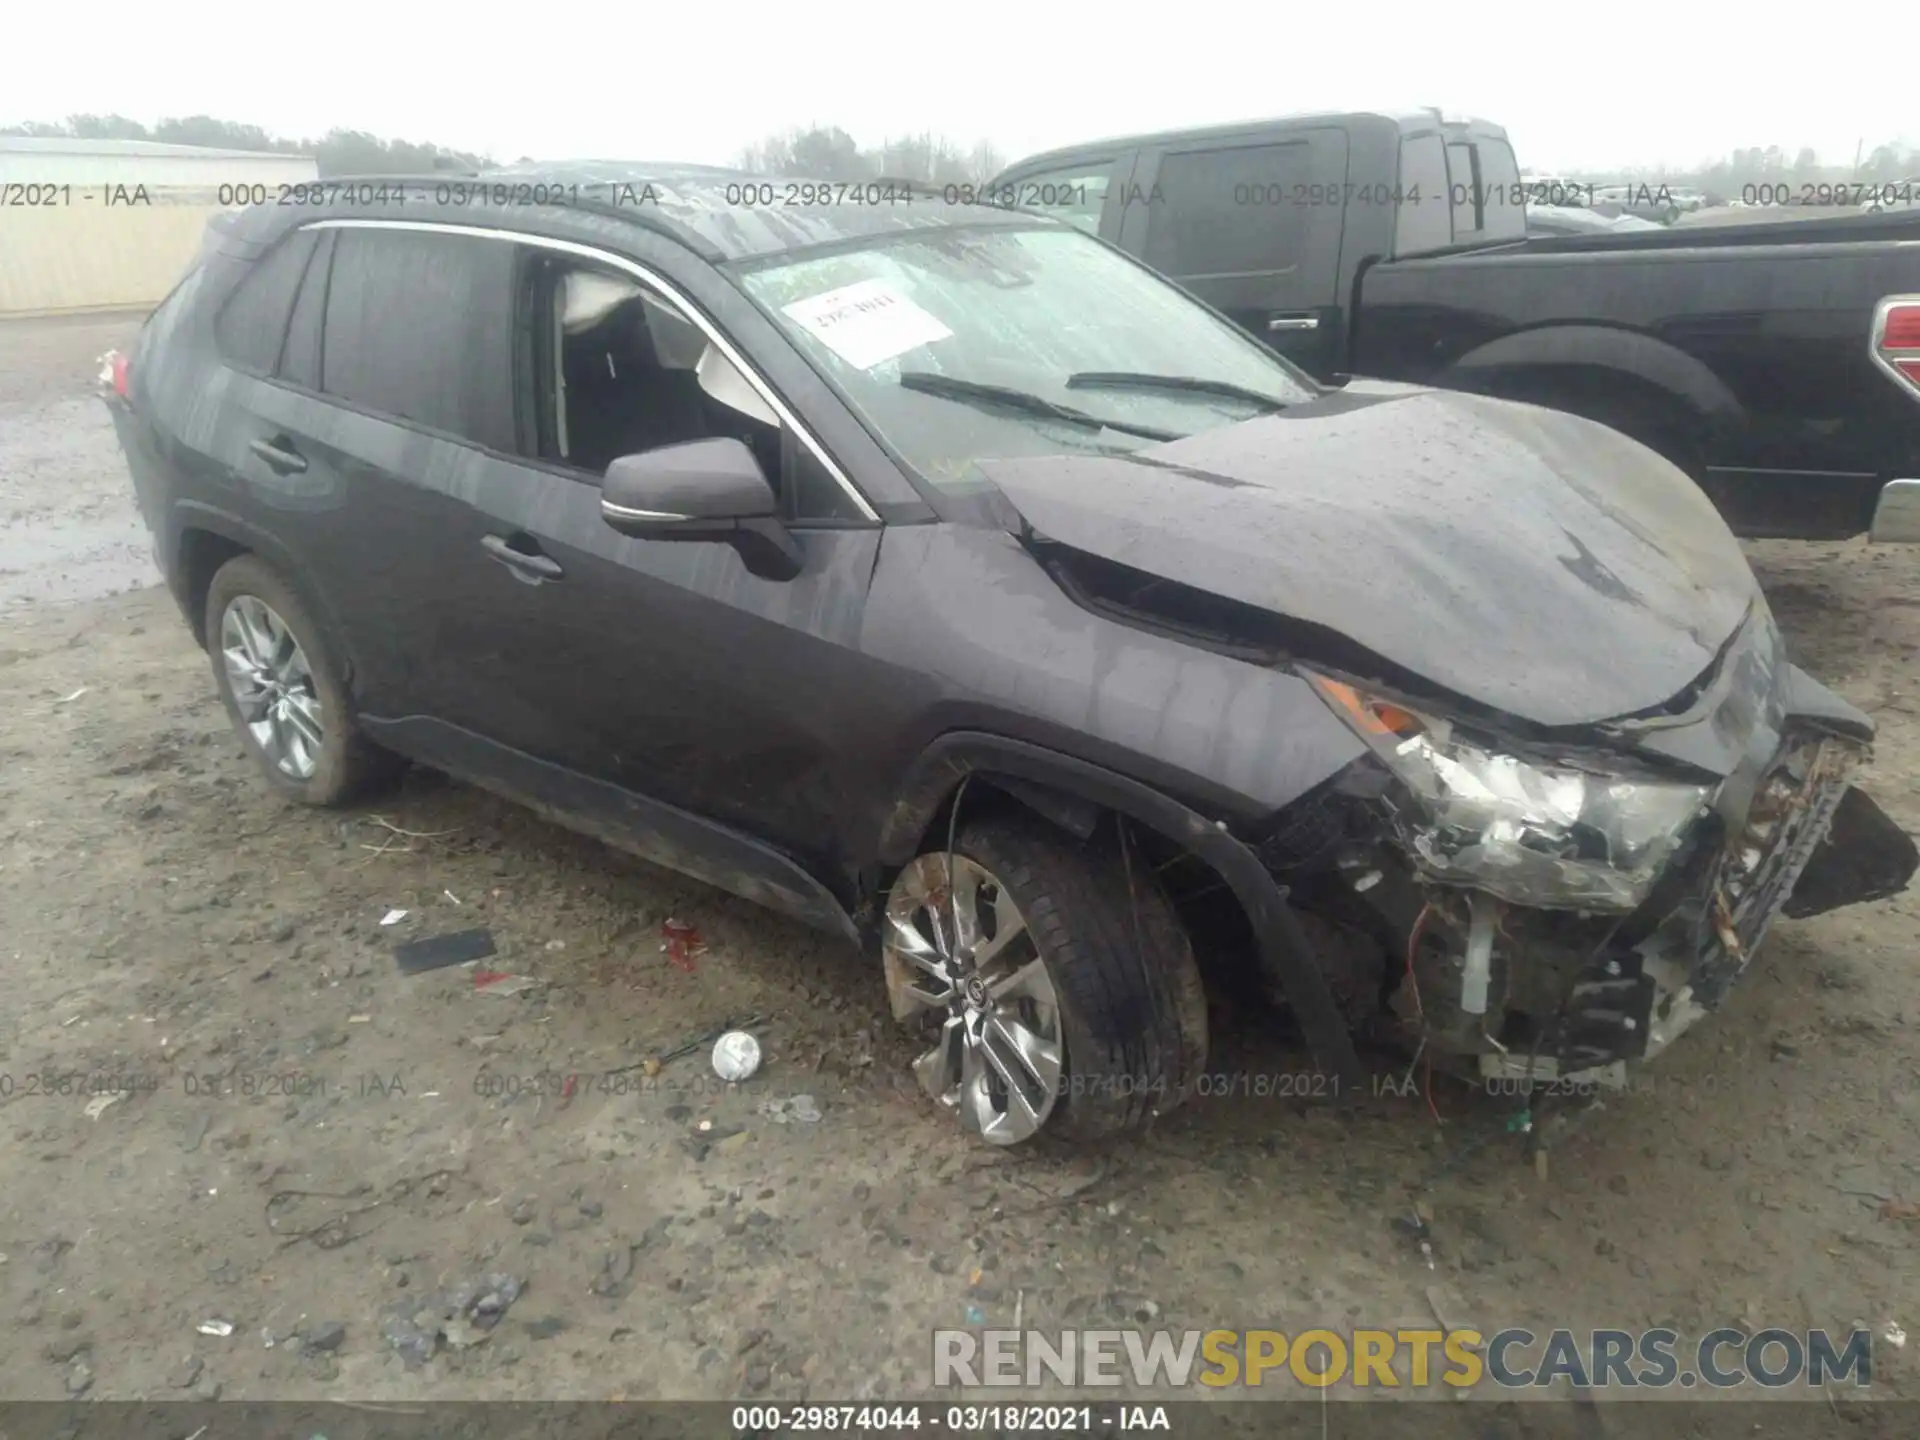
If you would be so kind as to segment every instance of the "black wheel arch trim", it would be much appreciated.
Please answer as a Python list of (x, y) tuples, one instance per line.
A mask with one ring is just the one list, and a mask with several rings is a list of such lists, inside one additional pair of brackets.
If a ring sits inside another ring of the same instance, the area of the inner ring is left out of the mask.
[(1615, 326), (1587, 324), (1551, 324), (1503, 335), (1461, 356), (1432, 382), (1447, 388), (1479, 388), (1471, 383), (1491, 371), (1507, 370), (1537, 374), (1557, 368), (1572, 367), (1618, 372), (1664, 393), (1677, 405), (1706, 422), (1726, 426), (1745, 422), (1744, 406), (1726, 382), (1705, 363), (1668, 342), (1639, 331)]
[(187, 593), (188, 576), (184, 562), (184, 540), (189, 531), (202, 531), (219, 537), (262, 559), (294, 590), (323, 631), (321, 639), (329, 659), (340, 665), (342, 682), (350, 688), (354, 671), (352, 651), (345, 643), (344, 630), (322, 594), (318, 594), (287, 547), (272, 534), (223, 509), (200, 501), (181, 499), (174, 503), (168, 552), (171, 558), (167, 582), (198, 635), (202, 619), (190, 613), (191, 598)]
[(1034, 744), (984, 732), (950, 732), (933, 741), (914, 763), (882, 830), (878, 858), (890, 867), (906, 864), (918, 850), (927, 828), (963, 779), (978, 775), (1071, 830), (1077, 830), (1035, 802), (1034, 789), (1051, 793), (1046, 802), (1071, 814), (1089, 803), (1133, 818), (1181, 845), (1214, 868), (1245, 909), (1268, 967), (1279, 980), (1317, 1062), (1342, 1080), (1342, 1096), (1364, 1095), (1368, 1079), (1343, 1019), (1285, 892), (1249, 847), (1225, 827), (1165, 793), (1102, 766)]

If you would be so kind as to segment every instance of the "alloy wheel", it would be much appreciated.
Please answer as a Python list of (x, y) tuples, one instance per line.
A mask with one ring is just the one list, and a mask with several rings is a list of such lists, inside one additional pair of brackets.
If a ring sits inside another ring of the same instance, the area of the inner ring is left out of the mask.
[(227, 682), (243, 723), (269, 761), (282, 773), (302, 783), (314, 776), (325, 739), (323, 711), (306, 654), (283, 619), (257, 596), (239, 595), (224, 610), (219, 631)]
[(946, 853), (923, 854), (903, 870), (888, 896), (884, 942), (888, 983), (896, 1015), (933, 1014), (941, 1016), (936, 1043), (913, 1067), (925, 1090), (991, 1144), (1011, 1145), (1029, 1138), (1045, 1124), (1058, 1101), (1064, 1056), (1060, 1006), (1053, 983), (1024, 918), (1003, 883), (983, 866), (963, 855), (954, 855), (951, 886)]

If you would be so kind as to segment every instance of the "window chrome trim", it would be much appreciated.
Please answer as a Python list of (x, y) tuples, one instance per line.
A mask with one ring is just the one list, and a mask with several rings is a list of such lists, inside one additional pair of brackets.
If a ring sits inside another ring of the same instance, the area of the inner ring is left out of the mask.
[(370, 229), (407, 231), (492, 239), (570, 255), (622, 270), (649, 286), (678, 309), (724, 355), (847, 494), (867, 522), (877, 524), (881, 517), (825, 448), (732, 343), (705, 314), (669, 282), (645, 266), (626, 257), (585, 244), (522, 232), (435, 222), (374, 219), (325, 218), (302, 224), (301, 229)]

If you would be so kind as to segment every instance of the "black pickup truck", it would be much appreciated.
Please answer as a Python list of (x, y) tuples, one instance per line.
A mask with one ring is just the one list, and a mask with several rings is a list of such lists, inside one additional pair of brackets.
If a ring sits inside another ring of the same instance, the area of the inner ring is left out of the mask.
[(1555, 407), (1607, 423), (1659, 451), (1694, 476), (1739, 535), (1920, 541), (1920, 211), (1527, 239), (1524, 185), (1504, 131), (1486, 122), (1426, 112), (1330, 114), (1116, 139), (1024, 159), (991, 182), (991, 198), (1077, 222), (1175, 281), (1328, 384), (1352, 373), (1467, 390)]

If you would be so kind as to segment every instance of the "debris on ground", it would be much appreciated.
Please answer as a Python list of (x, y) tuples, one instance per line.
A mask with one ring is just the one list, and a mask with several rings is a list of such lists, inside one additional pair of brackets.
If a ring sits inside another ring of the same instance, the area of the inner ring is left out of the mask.
[(743, 1030), (729, 1030), (717, 1038), (712, 1054), (712, 1064), (716, 1074), (722, 1079), (731, 1082), (739, 1082), (748, 1079), (758, 1070), (761, 1060), (761, 1050), (757, 1040), (751, 1033)]
[[(443, 1168), (397, 1180), (376, 1194), (371, 1184), (363, 1183), (346, 1192), (338, 1192), (285, 1189), (275, 1191), (266, 1201), (265, 1212), (268, 1230), (278, 1237), (283, 1247), (309, 1240), (319, 1249), (336, 1249), (364, 1236), (380, 1222), (356, 1223), (357, 1218), (406, 1198), (423, 1189), (428, 1197), (445, 1196), (457, 1180), (464, 1180), (456, 1171)], [(304, 1201), (312, 1199), (360, 1202), (346, 1206), (319, 1223), (297, 1229), (281, 1229), (282, 1222), (290, 1219)]]
[(738, 1021), (728, 1020), (670, 1050), (606, 1072), (610, 1076), (638, 1070), (648, 1077), (658, 1076), (667, 1063), (683, 1058), (719, 1041), (723, 1036), (733, 1031), (745, 1031), (748, 1027), (761, 1023), (766, 1018), (757, 1012)]
[(489, 958), (497, 953), (494, 939), (489, 928), (480, 927), (466, 930), (400, 942), (394, 949), (396, 963), (403, 974), (412, 975)]
[(106, 1109), (126, 1098), (124, 1092), (117, 1091), (98, 1096), (88, 1102), (84, 1109), (87, 1119), (97, 1121)]
[(759, 1112), (775, 1123), (780, 1124), (794, 1123), (807, 1124), (818, 1123), (822, 1118), (822, 1112), (813, 1095), (800, 1094), (791, 1097), (763, 1102)]
[(707, 953), (707, 947), (699, 929), (690, 923), (670, 918), (663, 922), (661, 929), (664, 940), (661, 948), (673, 965), (689, 974), (695, 971), (694, 959)]
[(231, 1322), (218, 1319), (211, 1319), (198, 1323), (197, 1329), (200, 1334), (224, 1338), (229, 1336), (233, 1333), (234, 1327)]
[(1394, 1228), (1406, 1237), (1424, 1260), (1430, 1271), (1436, 1269), (1431, 1216), (1423, 1204), (1416, 1204), (1412, 1212), (1402, 1216), (1396, 1216), (1393, 1222)]
[(511, 996), (521, 994), (538, 986), (541, 982), (535, 977), (519, 974), (482, 969), (474, 972), (473, 987), (476, 992), (494, 996)]
[(1896, 1349), (1904, 1348), (1907, 1340), (1907, 1335), (1904, 1329), (1896, 1322), (1889, 1321), (1882, 1331), (1882, 1338)]
[(608, 1251), (603, 1260), (601, 1272), (588, 1284), (592, 1294), (607, 1298), (620, 1298), (630, 1291), (633, 1266), (633, 1247), (630, 1243), (619, 1245)]
[(405, 918), (409, 912), (405, 909), (399, 908), (392, 908), (382, 918), (379, 923), (383, 927), (392, 926)]
[(443, 1343), (455, 1349), (469, 1348), (486, 1340), (525, 1287), (525, 1282), (512, 1275), (498, 1272), (472, 1276), (429, 1296), (409, 1299), (387, 1306), (381, 1321), (382, 1336), (410, 1370), (432, 1359)]

